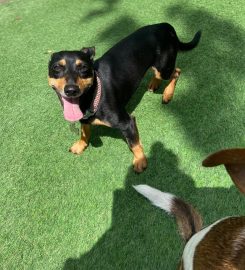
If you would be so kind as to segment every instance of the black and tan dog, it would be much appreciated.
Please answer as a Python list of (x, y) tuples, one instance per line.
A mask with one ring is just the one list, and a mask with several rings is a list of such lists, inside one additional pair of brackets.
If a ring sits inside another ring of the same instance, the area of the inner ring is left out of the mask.
[(188, 43), (183, 43), (179, 40), (173, 27), (166, 23), (145, 26), (123, 39), (110, 49), (101, 57), (95, 61), (93, 60), (95, 53), (94, 47), (84, 48), (79, 51), (62, 51), (53, 54), (49, 63), (49, 84), (58, 94), (63, 104), (65, 119), (69, 121), (80, 121), (82, 125), (81, 130), (81, 138), (69, 150), (75, 154), (81, 154), (88, 145), (90, 136), (90, 125), (103, 125), (119, 129), (125, 138), (134, 156), (133, 163), (135, 172), (142, 172), (147, 166), (147, 161), (140, 141), (135, 119), (126, 112), (125, 107), (131, 97), (139, 85), (144, 75), (151, 66), (155, 74), (149, 85), (149, 90), (154, 91), (159, 87), (162, 80), (170, 80), (163, 93), (163, 102), (168, 103), (171, 99), (174, 93), (175, 85), (180, 74), (180, 69), (174, 67), (178, 50), (184, 51), (193, 49), (198, 43), (202, 32), (197, 32), (192, 41)]
[[(137, 191), (150, 200), (156, 206), (175, 216), (179, 227), (180, 232), (186, 243), (179, 268), (179, 270), (245, 270), (245, 216), (226, 217), (219, 220), (204, 228), (202, 226), (202, 219), (199, 213), (189, 204), (172, 194), (160, 191), (147, 185), (139, 185), (134, 187)], [(224, 164), (227, 171), (235, 184), (241, 192), (245, 194), (245, 149), (226, 149), (213, 154), (203, 161), (203, 166), (210, 167)]]

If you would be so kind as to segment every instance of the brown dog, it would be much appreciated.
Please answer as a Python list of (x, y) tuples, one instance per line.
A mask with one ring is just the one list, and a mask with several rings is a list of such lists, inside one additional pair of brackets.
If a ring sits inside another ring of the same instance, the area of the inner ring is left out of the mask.
[[(189, 204), (172, 194), (163, 192), (146, 185), (133, 186), (136, 190), (148, 199), (156, 206), (175, 216), (178, 224), (181, 235), (186, 242), (179, 268), (179, 270), (245, 270), (245, 216), (237, 217), (226, 217), (215, 222), (205, 228), (202, 228), (202, 219), (199, 213)], [(245, 194), (245, 149), (228, 149), (217, 152), (211, 155), (202, 162), (203, 166), (210, 167), (224, 164), (227, 171), (235, 184), (241, 192)]]

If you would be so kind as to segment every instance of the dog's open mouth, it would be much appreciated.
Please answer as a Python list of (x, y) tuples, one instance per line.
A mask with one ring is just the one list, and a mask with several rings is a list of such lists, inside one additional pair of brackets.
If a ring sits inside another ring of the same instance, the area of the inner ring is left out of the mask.
[(81, 97), (73, 97), (75, 98), (70, 97), (70, 98), (62, 96), (61, 94), (56, 91), (55, 91), (57, 94), (60, 100), (63, 110), (65, 120), (72, 122), (77, 121), (78, 121), (83, 118), (83, 114), (79, 106), (79, 98)]
[(64, 117), (67, 121), (71, 121), (72, 122), (80, 120), (82, 117), (83, 119), (83, 114), (81, 110), (80, 111), (79, 102), (79, 97), (73, 98), (66, 98), (62, 96), (61, 99), (62, 99), (63, 107)]

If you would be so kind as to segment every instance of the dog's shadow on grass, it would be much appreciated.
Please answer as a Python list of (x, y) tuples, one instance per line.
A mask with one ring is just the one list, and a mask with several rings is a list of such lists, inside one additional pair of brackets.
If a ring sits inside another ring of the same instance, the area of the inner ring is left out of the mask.
[[(184, 90), (177, 84), (175, 96), (172, 102), (163, 108), (176, 116), (183, 129), (189, 139), (195, 148), (207, 154), (215, 151), (219, 149), (240, 146), (244, 138), (243, 134), (245, 113), (244, 106), (244, 94), (241, 90), (244, 78), (243, 72), (245, 67), (243, 56), (244, 54), (244, 32), (239, 26), (234, 24), (230, 21), (210, 13), (202, 9), (193, 9), (186, 5), (174, 5), (166, 11), (167, 15), (180, 24), (187, 28), (194, 34), (197, 30), (202, 29), (202, 35), (199, 46), (192, 51), (179, 54), (177, 64), (182, 70), (185, 77), (188, 82)], [(189, 39), (180, 38), (184, 41)]]
[(63, 270), (88, 269), (98, 269), (102, 270), (119, 269), (176, 269), (183, 247), (183, 245), (177, 232), (177, 228), (174, 220), (160, 210), (150, 205), (150, 203), (135, 192), (131, 185), (144, 183), (168, 192), (174, 193), (188, 201), (196, 207), (204, 217), (205, 224), (225, 216), (242, 214), (242, 205), (244, 205), (244, 198), (233, 185), (230, 189), (222, 188), (196, 188), (192, 178), (179, 169), (178, 164), (178, 158), (172, 151), (165, 148), (162, 143), (157, 142), (152, 146), (149, 158), (149, 167), (145, 172), (139, 175), (135, 174), (130, 167), (125, 180), (125, 188), (115, 191), (113, 195), (113, 199), (112, 222), (111, 227), (99, 240), (90, 251), (82, 255), (78, 258), (70, 258), (65, 261)]
[(82, 18), (82, 21), (85, 22), (90, 21), (90, 20), (99, 16), (105, 16), (109, 14), (107, 13), (111, 13), (117, 8), (117, 4), (121, 1), (119, 0), (102, 0), (104, 1), (98, 0), (100, 1), (94, 1), (91, 3), (103, 3), (103, 5), (99, 8), (95, 8), (90, 10), (87, 14), (87, 15)]

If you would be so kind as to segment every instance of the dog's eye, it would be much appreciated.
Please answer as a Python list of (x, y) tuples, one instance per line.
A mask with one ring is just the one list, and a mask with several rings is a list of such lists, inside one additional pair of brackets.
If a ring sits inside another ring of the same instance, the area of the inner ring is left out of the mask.
[(53, 70), (56, 72), (60, 72), (64, 70), (64, 66), (57, 64), (53, 66)]
[(86, 72), (88, 70), (88, 66), (84, 64), (81, 64), (77, 65), (77, 70), (80, 72)]

